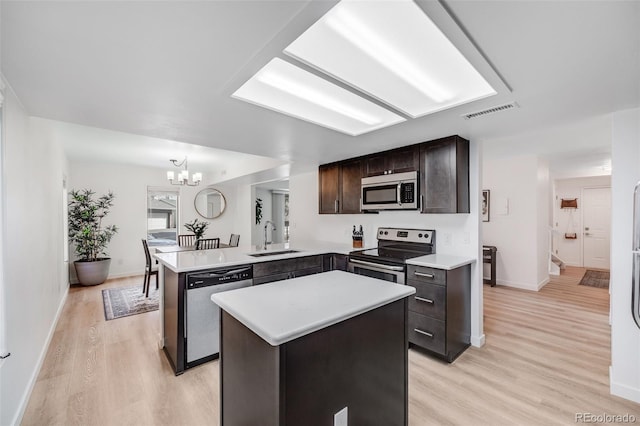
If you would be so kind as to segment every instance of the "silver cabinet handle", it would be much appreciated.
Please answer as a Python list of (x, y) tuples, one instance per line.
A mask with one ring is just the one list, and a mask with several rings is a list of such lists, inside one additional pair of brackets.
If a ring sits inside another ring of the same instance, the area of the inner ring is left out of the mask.
[(420, 202), (419, 211), (422, 212), (423, 210), (423, 197), (424, 199), (423, 195), (420, 195), (420, 199), (419, 204)]
[(414, 328), (414, 331), (421, 334), (432, 338), (433, 336), (433, 334), (416, 328)]
[(337, 213), (338, 213), (338, 200), (335, 200), (334, 205), (334, 212)]
[(433, 304), (434, 302), (433, 300), (424, 298), (417, 296), (415, 296), (415, 299), (421, 302), (430, 303), (428, 304)]
[(401, 267), (386, 265), (363, 261), (355, 259), (351, 259), (348, 261), (357, 264), (365, 265), (388, 270), (401, 272), (404, 271), (404, 267)]
[(421, 273), (416, 271), (416, 272), (413, 273), (417, 276), (424, 277), (432, 279), (434, 278), (434, 274)]

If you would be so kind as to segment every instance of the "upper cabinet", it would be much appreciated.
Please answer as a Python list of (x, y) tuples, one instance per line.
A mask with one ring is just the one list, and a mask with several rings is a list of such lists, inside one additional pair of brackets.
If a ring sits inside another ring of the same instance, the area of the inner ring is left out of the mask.
[(319, 166), (319, 213), (322, 214), (338, 213), (339, 208), (340, 176), (340, 165), (336, 163), (325, 165)]
[(345, 214), (360, 213), (360, 192), (362, 172), (362, 160), (358, 158), (341, 162), (319, 166), (319, 214), (335, 214), (340, 213)]
[(419, 169), (419, 145), (413, 145), (369, 155), (363, 158), (364, 168), (364, 176), (366, 177), (394, 173), (398, 173), (410, 171), (415, 171)]
[(420, 188), (422, 213), (469, 213), (469, 142), (457, 135), (424, 143), (420, 147)]
[(469, 213), (469, 142), (457, 135), (444, 138), (324, 165), (319, 166), (319, 214), (361, 213), (361, 178), (365, 177), (412, 171), (420, 171), (420, 209), (421, 213)]

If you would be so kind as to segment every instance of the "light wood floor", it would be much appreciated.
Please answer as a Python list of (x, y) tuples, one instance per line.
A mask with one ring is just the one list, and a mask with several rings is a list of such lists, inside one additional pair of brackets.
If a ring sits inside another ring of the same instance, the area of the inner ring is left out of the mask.
[[(538, 293), (502, 287), (484, 286), (484, 312), (487, 343), (482, 349), (470, 348), (450, 366), (412, 349), (409, 354), (409, 398), (410, 425), (460, 424), (523, 425), (575, 424), (575, 414), (585, 412), (597, 414), (633, 414), (640, 423), (640, 405), (609, 395), (608, 368), (610, 361), (610, 329), (608, 325), (608, 290), (576, 285), (584, 272), (582, 268), (569, 268), (561, 277), (555, 278)], [(157, 347), (158, 311), (105, 322), (100, 290), (110, 286), (140, 285), (141, 278), (115, 280), (94, 288), (72, 288), (23, 419), (23, 425), (218, 425), (218, 361), (193, 369), (178, 377), (173, 375), (163, 354)]]

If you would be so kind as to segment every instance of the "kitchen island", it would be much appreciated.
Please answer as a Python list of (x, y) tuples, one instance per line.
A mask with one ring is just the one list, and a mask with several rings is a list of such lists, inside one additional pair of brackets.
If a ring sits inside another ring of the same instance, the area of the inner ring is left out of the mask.
[(332, 271), (289, 280), (215, 294), (211, 298), (221, 309), (220, 363), (221, 399), (221, 424), (300, 425), (355, 424), (378, 425), (407, 425), (407, 374), (408, 368), (407, 297), (416, 292), (414, 288), (339, 271)]

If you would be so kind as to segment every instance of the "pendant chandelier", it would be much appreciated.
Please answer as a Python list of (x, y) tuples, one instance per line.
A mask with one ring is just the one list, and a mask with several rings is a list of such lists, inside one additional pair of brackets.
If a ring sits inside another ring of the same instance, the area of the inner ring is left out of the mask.
[[(178, 174), (176, 180), (175, 171), (167, 171), (167, 178), (172, 185), (178, 185), (197, 186), (202, 180), (202, 173), (194, 173), (191, 178), (191, 183), (189, 179), (188, 163), (186, 155), (185, 157), (180, 163), (178, 160), (172, 159), (168, 160), (177, 168), (184, 167)], [(177, 182), (173, 181), (177, 180)]]

